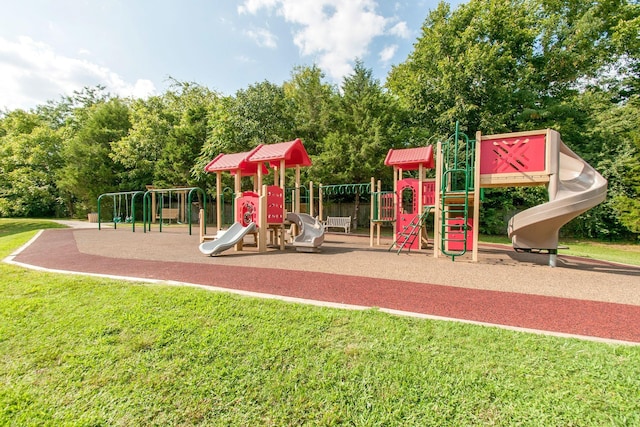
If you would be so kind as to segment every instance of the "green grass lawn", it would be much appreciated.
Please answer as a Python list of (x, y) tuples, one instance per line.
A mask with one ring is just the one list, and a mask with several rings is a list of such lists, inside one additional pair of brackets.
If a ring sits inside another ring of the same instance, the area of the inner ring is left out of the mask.
[[(606, 243), (595, 241), (586, 241), (571, 239), (560, 240), (558, 253), (561, 255), (569, 255), (609, 261), (633, 265), (640, 265), (640, 245), (628, 243)], [(479, 237), (481, 242), (506, 244), (511, 246), (511, 240), (505, 236), (490, 236), (484, 235)]]
[[(137, 284), (111, 280), (36, 272), (0, 263), (0, 425), (30, 426), (207, 425), (351, 425), (362, 426), (395, 425), (523, 425), (546, 426), (640, 425), (640, 348), (551, 337), (458, 323), (397, 317), (374, 310), (348, 311), (251, 298), (190, 288)], [(15, 223), (0, 220), (0, 259), (34, 235), (29, 229), (43, 227), (37, 220), (12, 233)]]

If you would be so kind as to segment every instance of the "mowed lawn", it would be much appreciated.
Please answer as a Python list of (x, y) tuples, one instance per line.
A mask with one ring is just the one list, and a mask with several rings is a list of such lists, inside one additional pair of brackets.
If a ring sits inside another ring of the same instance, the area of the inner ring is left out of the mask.
[[(640, 425), (640, 347), (581, 341), (450, 322), (397, 317), (374, 310), (350, 311), (251, 298), (193, 288), (152, 285), (31, 271), (2, 263), (0, 267), (0, 426), (99, 426), (198, 425), (279, 426), (296, 425), (414, 426), (505, 425), (564, 426)], [(0, 220), (0, 259), (8, 255), (35, 234), (32, 230), (52, 224), (38, 221), (22, 222)]]

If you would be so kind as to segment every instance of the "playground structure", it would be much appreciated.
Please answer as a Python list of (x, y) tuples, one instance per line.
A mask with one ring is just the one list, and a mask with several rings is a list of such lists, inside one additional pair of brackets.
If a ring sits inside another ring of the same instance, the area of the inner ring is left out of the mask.
[[(549, 202), (528, 209), (513, 216), (509, 221), (508, 232), (516, 250), (523, 251), (548, 250), (554, 263), (557, 252), (559, 229), (570, 220), (606, 200), (607, 180), (563, 143), (558, 132), (548, 129), (544, 134), (534, 132), (515, 135), (477, 136), (486, 151), (490, 151), (494, 155), (480, 165), (480, 181), (482, 186), (502, 186), (501, 180), (506, 180), (521, 185), (530, 185), (531, 181), (548, 186)], [(542, 145), (544, 139), (546, 151), (545, 155), (546, 167), (543, 169), (539, 156), (532, 156), (539, 164), (531, 166), (531, 170), (521, 171), (529, 166), (522, 161), (514, 161), (510, 158), (527, 158), (527, 154), (517, 152), (526, 144), (535, 144)]]
[[(431, 145), (417, 148), (399, 149), (390, 149), (385, 160), (385, 165), (393, 167), (393, 181), (394, 209), (386, 214), (386, 219), (393, 223), (395, 240), (393, 244), (398, 248), (398, 253), (403, 250), (419, 249), (429, 241), (424, 227), (429, 215), (435, 207), (435, 180), (426, 178), (426, 171), (434, 167), (433, 149)], [(386, 198), (386, 205), (389, 206), (389, 195), (379, 195), (381, 207)], [(417, 171), (417, 178), (403, 176), (405, 171)], [(389, 217), (392, 212), (394, 214), (393, 218)], [(378, 228), (380, 223), (381, 218), (378, 222)]]
[[(200, 249), (204, 254), (215, 255), (233, 246), (238, 251), (242, 250), (244, 236), (248, 234), (254, 234), (259, 252), (266, 252), (268, 242), (285, 250), (287, 212), (284, 195), (287, 168), (295, 168), (295, 196), (292, 202), (295, 216), (291, 216), (294, 228), (292, 244), (300, 250), (316, 250), (323, 240), (323, 230), (316, 220), (300, 213), (300, 167), (311, 165), (311, 161), (300, 139), (291, 141), (267, 145), (261, 144), (247, 152), (228, 154), (221, 153), (205, 166), (205, 172), (216, 173), (216, 196), (218, 200), (222, 193), (222, 172), (229, 172), (234, 177), (235, 207), (235, 223), (223, 234), (211, 241), (201, 241)], [(242, 192), (242, 181), (243, 176), (252, 177), (252, 190)], [(263, 178), (269, 171), (266, 166), (273, 168), (273, 185), (263, 185)], [(216, 213), (218, 234), (221, 230), (222, 218), (221, 206), (217, 203)], [(203, 234), (200, 240), (209, 240)]]
[[(370, 246), (380, 242), (380, 226), (385, 223), (393, 224), (394, 240), (389, 250), (395, 247), (397, 252), (415, 250), (428, 246), (429, 240), (425, 227), (429, 218), (433, 218), (433, 257), (448, 256), (453, 260), (471, 251), (472, 262), (478, 260), (478, 237), (482, 188), (528, 186), (547, 186), (549, 201), (514, 215), (508, 222), (508, 234), (516, 251), (549, 253), (549, 266), (555, 266), (560, 228), (572, 219), (606, 199), (607, 180), (563, 143), (558, 132), (550, 129), (491, 135), (484, 135), (478, 131), (474, 140), (460, 131), (457, 123), (455, 132), (447, 141), (437, 143), (435, 154), (432, 146), (389, 150), (384, 164), (393, 167), (393, 191), (382, 191), (380, 181), (354, 184), (319, 185), (319, 219), (300, 211), (300, 168), (312, 164), (300, 139), (269, 145), (262, 144), (247, 152), (231, 154), (219, 154), (204, 169), (217, 175), (216, 198), (222, 200), (222, 172), (230, 172), (235, 178), (234, 223), (227, 233), (222, 233), (222, 205), (216, 203), (217, 235), (211, 239), (206, 234), (206, 196), (200, 188), (149, 189), (144, 193), (140, 191), (105, 193), (98, 198), (98, 229), (100, 225), (101, 201), (107, 197), (112, 197), (114, 229), (122, 219), (122, 196), (125, 200), (125, 222), (131, 222), (135, 232), (135, 198), (143, 194), (143, 219), (145, 233), (154, 220), (159, 220), (161, 232), (163, 220), (188, 221), (190, 234), (192, 197), (194, 193), (202, 195), (203, 208), (200, 212), (201, 251), (212, 256), (235, 246), (236, 250), (242, 250), (243, 238), (253, 233), (259, 253), (267, 250), (267, 239), (271, 245), (284, 250), (288, 224), (289, 240), (300, 251), (316, 251), (324, 240), (323, 211), (323, 195), (340, 194), (369, 195), (371, 199), (370, 226)], [(285, 197), (285, 174), (287, 168), (295, 168), (295, 187), (292, 192), (291, 212), (287, 212)], [(327, 225), (343, 227), (348, 233), (350, 217), (340, 217), (327, 221)], [(309, 183), (308, 212), (314, 212), (313, 183)], [(172, 192), (178, 195), (178, 209), (164, 203), (165, 194), (170, 201)], [(252, 189), (243, 193), (241, 179), (246, 176), (252, 178)], [(263, 185), (263, 177), (269, 173), (268, 164), (273, 171), (273, 185)], [(435, 168), (435, 178), (427, 179), (427, 170)], [(407, 171), (415, 176), (404, 176)]]
[[(436, 179), (432, 180), (425, 179), (424, 170), (435, 167), (432, 147), (390, 150), (385, 161), (386, 165), (394, 167), (394, 189), (392, 193), (378, 191), (373, 193), (371, 237), (373, 243), (374, 223), (378, 228), (381, 222), (393, 222), (395, 239), (393, 245), (400, 251), (420, 248), (426, 237), (424, 227), (429, 214), (433, 212), (434, 228), (434, 257), (445, 255), (454, 259), (471, 251), (474, 263), (478, 258), (477, 246), (482, 188), (546, 185), (550, 201), (515, 214), (508, 222), (508, 233), (516, 251), (549, 253), (549, 266), (555, 266), (560, 228), (572, 219), (603, 201), (606, 197), (607, 181), (596, 171), (563, 143), (558, 132), (549, 129), (503, 134), (487, 135), (477, 132), (475, 141), (459, 131), (457, 123), (455, 132), (446, 142), (438, 142), (435, 157)], [(404, 178), (402, 173), (407, 170), (418, 170), (418, 178)]]

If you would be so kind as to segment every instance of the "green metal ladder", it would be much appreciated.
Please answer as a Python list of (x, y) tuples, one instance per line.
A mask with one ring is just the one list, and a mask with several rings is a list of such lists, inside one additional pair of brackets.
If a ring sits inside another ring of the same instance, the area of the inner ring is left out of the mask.
[[(440, 194), (441, 220), (440, 234), (442, 253), (454, 260), (456, 256), (461, 256), (466, 254), (469, 213), (471, 206), (469, 200), (474, 187), (475, 140), (470, 140), (467, 135), (459, 131), (459, 124), (456, 123), (455, 132), (442, 146), (442, 170)], [(458, 244), (462, 249), (449, 250), (450, 243)], [(456, 218), (455, 222), (451, 220)]]
[(428, 216), (435, 206), (426, 205), (421, 215), (416, 215), (408, 225), (404, 226), (402, 231), (398, 233), (396, 238), (388, 250), (389, 252), (395, 246), (398, 248), (397, 253), (398, 255), (407, 246), (409, 253), (416, 238), (420, 236), (421, 230)]

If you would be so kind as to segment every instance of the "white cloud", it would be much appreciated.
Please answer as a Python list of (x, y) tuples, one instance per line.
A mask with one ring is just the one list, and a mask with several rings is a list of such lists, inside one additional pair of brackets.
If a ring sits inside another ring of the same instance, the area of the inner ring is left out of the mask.
[(254, 14), (260, 9), (264, 7), (265, 8), (270, 8), (276, 5), (279, 0), (245, 0), (243, 5), (238, 6), (238, 12), (241, 14), (245, 13)]
[(234, 57), (235, 60), (242, 63), (252, 63), (256, 62), (255, 60), (245, 55), (239, 55)]
[(394, 56), (398, 49), (398, 45), (392, 45), (388, 46), (385, 46), (379, 54), (380, 61), (384, 63), (386, 63), (390, 61)]
[(395, 35), (402, 38), (407, 39), (409, 38), (411, 33), (406, 23), (407, 22), (402, 21), (400, 22), (399, 22), (391, 28), (389, 30), (389, 34), (394, 35)]
[(246, 0), (238, 9), (239, 14), (255, 14), (260, 10), (274, 11), (288, 22), (300, 27), (294, 31), (293, 41), (303, 56), (316, 56), (318, 65), (337, 81), (352, 71), (351, 62), (356, 58), (362, 58), (367, 52), (369, 45), (375, 37), (384, 35), (388, 19), (376, 12), (376, 2), (372, 0)]
[(258, 46), (263, 47), (274, 49), (277, 47), (277, 36), (266, 29), (262, 28), (257, 28), (257, 29), (245, 31), (245, 34), (255, 41)]
[(155, 86), (150, 80), (140, 79), (133, 84), (125, 81), (116, 73), (109, 69), (83, 59), (72, 58), (56, 54), (52, 47), (44, 43), (35, 41), (28, 37), (21, 37), (15, 42), (0, 37), (0, 108), (14, 109), (19, 108), (29, 109), (48, 100), (57, 100), (60, 96), (69, 94), (86, 86), (104, 85), (110, 93), (125, 97), (145, 97), (155, 93)]

